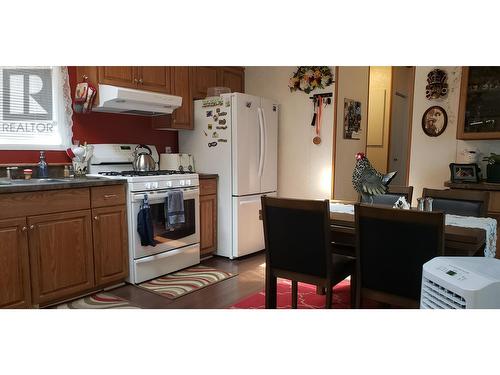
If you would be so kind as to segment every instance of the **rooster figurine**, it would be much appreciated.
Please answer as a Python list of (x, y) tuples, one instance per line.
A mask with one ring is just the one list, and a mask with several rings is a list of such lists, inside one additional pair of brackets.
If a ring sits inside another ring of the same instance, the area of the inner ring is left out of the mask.
[(374, 169), (364, 153), (360, 152), (356, 154), (356, 162), (352, 177), (353, 188), (363, 197), (362, 201), (368, 201), (373, 203), (373, 196), (385, 194), (387, 187), (397, 173), (397, 170), (384, 175)]

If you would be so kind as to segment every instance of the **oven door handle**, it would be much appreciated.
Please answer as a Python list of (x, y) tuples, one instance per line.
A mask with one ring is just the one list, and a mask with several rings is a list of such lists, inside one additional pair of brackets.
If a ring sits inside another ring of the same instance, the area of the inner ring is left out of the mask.
[[(135, 202), (142, 201), (143, 199), (145, 194), (148, 196), (148, 200), (151, 201), (164, 199), (168, 196), (168, 192), (150, 192), (146, 193), (133, 194), (133, 201)], [(185, 199), (190, 199), (199, 195), (199, 189), (197, 188), (194, 188), (190, 189), (183, 189), (183, 194)]]

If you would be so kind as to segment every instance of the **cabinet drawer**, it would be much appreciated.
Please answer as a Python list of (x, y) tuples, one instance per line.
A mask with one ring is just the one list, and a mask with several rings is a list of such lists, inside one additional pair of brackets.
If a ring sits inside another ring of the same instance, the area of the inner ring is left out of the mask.
[(217, 190), (217, 180), (216, 178), (213, 178), (209, 179), (200, 179), (199, 182), (200, 194), (201, 196), (206, 195), (216, 194)]
[(7, 218), (18, 217), (51, 213), (78, 210), (86, 209), (90, 208), (90, 194), (88, 188), (78, 188), (76, 189), (68, 189), (40, 191), (0, 194), (0, 219)]
[(122, 205), (126, 203), (125, 185), (110, 185), (112, 186), (107, 186), (91, 187), (91, 201), (92, 207), (101, 207), (117, 205)]

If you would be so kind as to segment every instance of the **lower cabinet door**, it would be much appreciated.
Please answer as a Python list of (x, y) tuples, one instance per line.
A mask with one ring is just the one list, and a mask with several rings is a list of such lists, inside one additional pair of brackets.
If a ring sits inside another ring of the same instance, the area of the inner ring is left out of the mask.
[(46, 304), (52, 301), (75, 295), (94, 286), (94, 272), (91, 225), (91, 210), (69, 212), (28, 217), (30, 259), (32, 286), (32, 298), (34, 304)]
[(0, 220), (0, 308), (20, 308), (31, 306), (30, 277), (26, 220), (26, 219), (25, 217), (4, 220)]
[(92, 210), (93, 222), (94, 257), (95, 265), (95, 281), (97, 285), (106, 284), (116, 281), (123, 281), (128, 275), (128, 239), (126, 210), (126, 206), (113, 206), (109, 207), (96, 208)]

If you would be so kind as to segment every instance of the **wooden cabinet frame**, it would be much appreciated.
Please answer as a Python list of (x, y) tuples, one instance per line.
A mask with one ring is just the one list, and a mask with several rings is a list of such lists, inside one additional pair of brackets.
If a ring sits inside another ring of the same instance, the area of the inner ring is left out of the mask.
[(496, 139), (500, 139), (500, 131), (494, 132), (486, 132), (468, 133), (464, 131), (465, 125), (465, 115), (467, 99), (467, 93), (469, 73), (469, 67), (462, 67), (462, 73), (460, 91), (460, 96), (458, 116), (457, 127), (457, 134), (455, 138), (465, 140), (479, 140)]

